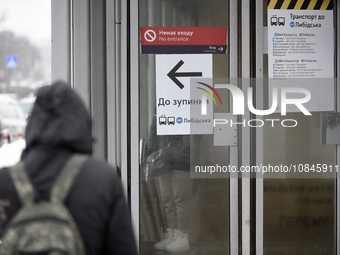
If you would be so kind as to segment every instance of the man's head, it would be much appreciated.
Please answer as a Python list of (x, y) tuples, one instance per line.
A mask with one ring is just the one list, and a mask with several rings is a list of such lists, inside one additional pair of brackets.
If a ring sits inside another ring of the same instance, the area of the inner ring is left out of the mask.
[(37, 93), (37, 97), (28, 123), (26, 129), (26, 148), (24, 153), (37, 147), (62, 147), (76, 152), (90, 154), (92, 153), (92, 125), (89, 113), (80, 97), (66, 84), (59, 81), (50, 86), (45, 86), (39, 89)]

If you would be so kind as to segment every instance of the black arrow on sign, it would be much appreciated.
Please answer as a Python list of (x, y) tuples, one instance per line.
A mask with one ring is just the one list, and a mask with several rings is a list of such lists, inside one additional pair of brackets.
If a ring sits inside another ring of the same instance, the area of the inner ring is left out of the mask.
[(177, 84), (177, 86), (181, 89), (185, 88), (184, 87), (184, 85), (176, 78), (179, 77), (200, 77), (202, 76), (202, 72), (176, 72), (184, 63), (181, 59), (172, 70), (167, 74), (170, 79)]

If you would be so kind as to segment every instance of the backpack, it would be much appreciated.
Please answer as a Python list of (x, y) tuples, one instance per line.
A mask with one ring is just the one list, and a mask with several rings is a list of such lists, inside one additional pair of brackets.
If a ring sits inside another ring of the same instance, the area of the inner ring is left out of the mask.
[(2, 245), (0, 245), (0, 255), (27, 255), (31, 254), (66, 255), (85, 255), (85, 250), (83, 242), (77, 227), (69, 211), (63, 202), (78, 173), (81, 166), (87, 159), (87, 156), (76, 154), (70, 158), (61, 172), (51, 190), (50, 201), (42, 201), (35, 203), (34, 200), (35, 195), (34, 189), (24, 168), (23, 162), (20, 162), (9, 170), (12, 179), (19, 195), (24, 205), (13, 218), (6, 228), (2, 240)]

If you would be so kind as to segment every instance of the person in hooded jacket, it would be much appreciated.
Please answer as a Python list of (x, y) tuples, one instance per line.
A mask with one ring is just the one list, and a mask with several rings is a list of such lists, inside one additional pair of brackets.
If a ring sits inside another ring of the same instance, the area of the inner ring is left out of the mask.
[[(25, 131), (26, 147), (21, 156), (26, 171), (35, 189), (35, 201), (48, 200), (51, 188), (59, 173), (69, 158), (76, 153), (92, 155), (92, 124), (90, 116), (84, 104), (78, 95), (66, 83), (58, 82), (52, 85), (40, 88), (37, 93), (37, 98)], [(120, 180), (114, 168), (102, 160), (90, 157), (82, 166), (79, 174), (76, 178), (65, 202), (80, 232), (88, 255), (109, 254), (129, 255), (138, 254), (125, 199)], [(9, 222), (18, 211), (22, 205), (9, 174), (9, 168), (2, 168), (0, 172), (0, 228), (4, 229)]]

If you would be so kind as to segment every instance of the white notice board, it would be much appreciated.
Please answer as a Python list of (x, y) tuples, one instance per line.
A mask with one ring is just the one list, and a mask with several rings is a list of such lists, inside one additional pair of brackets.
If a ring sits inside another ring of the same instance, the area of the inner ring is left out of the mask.
[[(178, 135), (201, 134), (213, 134), (213, 123), (212, 102), (203, 90), (196, 88), (200, 86), (199, 82), (211, 83), (212, 75), (212, 54), (179, 54), (177, 55), (156, 55), (156, 81), (157, 135)], [(202, 98), (208, 103), (207, 112), (202, 115)]]
[[(308, 89), (311, 93), (311, 100), (304, 106), (310, 111), (330, 111), (334, 110), (334, 64), (333, 10), (302, 10), (268, 9), (268, 64), (269, 88), (278, 87), (300, 87)], [(292, 107), (286, 111), (294, 112), (299, 111), (297, 108)]]

